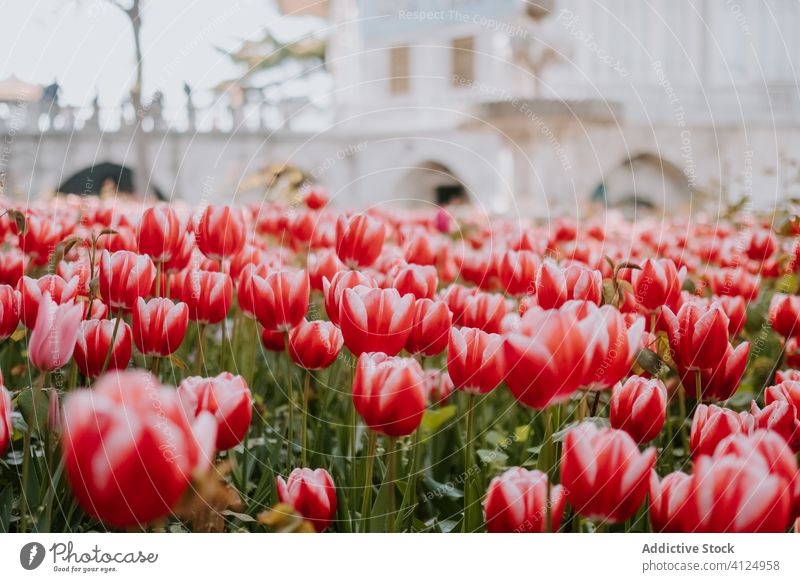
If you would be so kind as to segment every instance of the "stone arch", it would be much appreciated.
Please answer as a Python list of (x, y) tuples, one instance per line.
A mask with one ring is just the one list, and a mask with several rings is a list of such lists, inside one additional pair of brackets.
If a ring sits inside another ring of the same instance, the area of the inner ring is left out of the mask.
[(399, 197), (408, 200), (419, 200), (424, 203), (433, 203), (438, 205), (465, 202), (470, 198), (463, 181), (446, 165), (438, 161), (427, 160), (421, 163), (410, 167), (398, 182), (396, 192)]
[(591, 193), (593, 201), (605, 204), (610, 207), (618, 208), (629, 214), (644, 211), (668, 212), (687, 209), (692, 201), (693, 189), (684, 172), (675, 164), (657, 155), (650, 153), (640, 153), (612, 166), (601, 178)]
[[(56, 191), (60, 193), (86, 195), (98, 195), (103, 189), (105, 184), (111, 182), (118, 192), (135, 193), (134, 174), (132, 168), (111, 162), (100, 162), (84, 168), (74, 173), (60, 184)], [(166, 200), (165, 196), (155, 185), (151, 184), (152, 191), (159, 200)]]

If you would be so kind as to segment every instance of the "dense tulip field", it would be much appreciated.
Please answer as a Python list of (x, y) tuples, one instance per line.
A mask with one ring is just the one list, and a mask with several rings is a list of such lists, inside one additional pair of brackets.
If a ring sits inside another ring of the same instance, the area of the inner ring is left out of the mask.
[(0, 222), (0, 367), (0, 531), (565, 532), (789, 532), (800, 525), (800, 319), (798, 222), (768, 223), (734, 208), (726, 220), (625, 221), (611, 214), (595, 221), (490, 219), (468, 206), (432, 211), (369, 210), (355, 214), (331, 207), (324, 192), (314, 190), (292, 199), (239, 207), (142, 206), (142, 202), (66, 196), (35, 207), (5, 207)]

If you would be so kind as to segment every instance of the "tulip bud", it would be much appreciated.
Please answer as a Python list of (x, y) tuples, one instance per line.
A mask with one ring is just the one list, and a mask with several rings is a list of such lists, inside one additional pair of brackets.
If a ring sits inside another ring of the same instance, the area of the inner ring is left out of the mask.
[(197, 246), (205, 256), (215, 261), (230, 259), (240, 251), (245, 246), (245, 223), (240, 210), (229, 206), (215, 206), (211, 205), (206, 208), (198, 222), (196, 230)]
[(289, 505), (313, 525), (318, 534), (328, 528), (336, 513), (337, 503), (335, 486), (332, 478), (326, 470), (322, 469), (297, 468), (293, 470), (286, 481), (281, 477), (276, 477), (276, 487), (279, 501)]
[(128, 251), (118, 251), (112, 254), (107, 251), (103, 251), (100, 262), (99, 273), (99, 284), (101, 296), (113, 311), (117, 311), (121, 309), (130, 310), (137, 298), (146, 296), (152, 288), (156, 273), (155, 267), (147, 255), (141, 255)]
[(213, 272), (201, 270), (191, 270), (183, 272), (181, 285), (182, 289), (181, 298), (189, 308), (189, 320), (207, 324), (215, 324), (224, 320), (232, 304), (233, 285), (230, 277), (227, 273)]
[(547, 531), (548, 510), (551, 518), (551, 531), (557, 531), (560, 526), (565, 504), (564, 488), (560, 485), (549, 485), (547, 475), (537, 470), (530, 471), (520, 467), (513, 467), (491, 481), (486, 496), (485, 506), (487, 530), (490, 533), (543, 533)]
[(201, 412), (206, 411), (215, 416), (218, 426), (216, 437), (216, 450), (227, 450), (239, 444), (244, 438), (249, 428), (252, 414), (252, 395), (242, 376), (235, 376), (229, 372), (222, 372), (216, 377), (206, 378), (194, 376), (184, 379), (178, 387), (178, 392), (184, 405), (189, 412), (192, 418), (200, 416)]
[(169, 261), (180, 248), (184, 231), (177, 214), (171, 207), (163, 205), (146, 208), (143, 214), (138, 229), (137, 243), (139, 253), (148, 255), (156, 262)]
[(13, 334), (17, 329), (20, 319), (20, 312), (21, 296), (20, 292), (5, 284), (0, 285), (0, 340), (4, 340)]
[(41, 299), (44, 293), (48, 293), (53, 301), (58, 305), (76, 299), (78, 292), (79, 279), (75, 277), (68, 282), (57, 275), (45, 275), (36, 280), (24, 275), (17, 285), (20, 296), (21, 319), (26, 328), (33, 329), (35, 324)]
[(366, 214), (356, 214), (350, 217), (339, 216), (336, 227), (336, 251), (339, 258), (344, 264), (351, 268), (368, 267), (375, 263), (382, 250), (385, 237), (385, 228), (383, 223)]
[(375, 351), (382, 352), (390, 356), (398, 354), (404, 347), (412, 331), (415, 312), (415, 301), (413, 295), (407, 294), (401, 297), (396, 289), (377, 289), (359, 286), (353, 289), (345, 289), (340, 305), (339, 322), (345, 344), (354, 355)]
[(788, 295), (777, 293), (771, 298), (769, 313), (770, 321), (773, 328), (776, 332), (785, 338), (800, 336), (800, 296)]
[(617, 429), (624, 430), (634, 438), (640, 444), (653, 440), (660, 432), (665, 422), (666, 417), (667, 391), (665, 386), (661, 380), (655, 379), (648, 380), (637, 376), (632, 376), (623, 384), (618, 384), (613, 388), (611, 397), (610, 418), (611, 426)]
[(503, 338), (497, 334), (490, 334), (478, 329), (465, 327), (460, 329), (454, 328), (450, 330), (447, 354), (447, 369), (454, 386), (460, 390), (474, 394), (481, 394), (490, 392), (502, 382), (505, 372), (503, 356)]
[(661, 311), (667, 330), (668, 338), (676, 361), (684, 370), (714, 368), (725, 355), (728, 347), (728, 318), (718, 303), (713, 303), (707, 311), (694, 303), (685, 303), (675, 315), (667, 305)]
[(343, 344), (343, 340), (341, 332), (333, 323), (325, 321), (315, 321), (309, 322), (304, 320), (289, 333), (289, 345), (291, 358), (301, 367), (310, 370), (316, 370), (328, 367), (335, 361), (341, 351)]
[(11, 401), (10, 394), (4, 386), (0, 385), (0, 455), (4, 454), (12, 435), (13, 431), (11, 420)]
[(691, 492), (691, 476), (679, 471), (668, 474), (659, 482), (657, 475), (654, 470), (651, 474), (649, 494), (650, 503), (649, 513), (652, 529), (659, 532), (670, 533), (676, 533), (684, 531), (683, 519), (687, 510), (687, 501)]
[(187, 304), (180, 302), (176, 303), (166, 298), (154, 298), (147, 301), (139, 297), (133, 307), (132, 318), (132, 324), (133, 338), (140, 352), (145, 355), (165, 357), (175, 352), (180, 346), (185, 336), (187, 328), (189, 311)]
[(340, 304), (346, 289), (354, 288), (358, 286), (371, 287), (378, 287), (373, 277), (359, 271), (339, 271), (331, 280), (323, 276), (323, 293), (325, 301), (325, 310), (329, 318), (334, 324), (339, 325), (339, 318)]
[[(82, 322), (75, 347), (74, 358), (79, 370), (86, 376), (92, 378), (96, 377), (101, 373), (114, 336), (114, 342), (107, 368), (108, 370), (126, 368), (131, 358), (132, 350), (131, 330), (127, 323), (123, 321), (90, 319)], [(113, 329), (117, 326), (116, 337)]]
[(38, 369), (44, 371), (52, 371), (62, 367), (69, 361), (72, 356), (79, 333), (83, 312), (83, 307), (71, 301), (58, 305), (51, 300), (49, 293), (45, 292), (40, 302), (36, 323), (28, 341), (28, 356), (32, 364)]
[(728, 436), (747, 431), (747, 425), (748, 417), (747, 413), (738, 414), (727, 408), (721, 408), (715, 405), (699, 404), (696, 409), (693, 418), (690, 436), (690, 448), (694, 459), (701, 455), (709, 455), (713, 453), (719, 443)]

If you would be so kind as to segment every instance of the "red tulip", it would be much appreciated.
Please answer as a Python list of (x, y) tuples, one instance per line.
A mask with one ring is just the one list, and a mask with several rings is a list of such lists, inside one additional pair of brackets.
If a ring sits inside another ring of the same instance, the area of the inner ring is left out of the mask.
[(319, 188), (314, 188), (305, 195), (304, 202), (309, 209), (316, 210), (320, 209), (327, 205), (329, 200), (328, 193)]
[(262, 344), (267, 351), (282, 352), (285, 350), (285, 338), (284, 333), (277, 331), (262, 328), (261, 338)]
[(74, 277), (78, 277), (77, 293), (81, 295), (88, 295), (91, 275), (91, 267), (88, 260), (67, 261), (61, 260), (58, 265), (55, 273), (66, 281), (71, 281)]
[(621, 380), (629, 373), (636, 355), (641, 347), (645, 323), (643, 318), (638, 318), (628, 327), (624, 316), (614, 307), (607, 305), (598, 308), (592, 302), (576, 302), (566, 303), (562, 309), (575, 311), (577, 316), (581, 321), (581, 326), (569, 332), (574, 334), (583, 333), (586, 346), (586, 375), (583, 381), (584, 386), (594, 390), (600, 390), (609, 388)]
[[(729, 344), (724, 355), (713, 368), (701, 370), (701, 383), (702, 395), (703, 399), (726, 400), (736, 393), (747, 364), (750, 346), (748, 342), (744, 342), (735, 349)], [(696, 376), (694, 371), (683, 370), (681, 374), (681, 380), (689, 395), (696, 395)]]
[(263, 278), (255, 274), (252, 277), (252, 287), (255, 298), (256, 315), (259, 321), (265, 328), (284, 332), (288, 331), (300, 323), (304, 318), (308, 309), (309, 301), (309, 281), (308, 274), (303, 270), (272, 270)]
[(5, 284), (0, 285), (0, 340), (4, 340), (13, 334), (17, 329), (20, 319), (21, 296), (20, 292)]
[(505, 296), (499, 294), (480, 292), (474, 294), (466, 297), (462, 319), (462, 325), (481, 329), (489, 333), (496, 333), (501, 331), (501, 327), (502, 321), (506, 314)]
[(360, 286), (345, 290), (340, 306), (339, 323), (345, 343), (352, 353), (357, 356), (369, 351), (378, 351), (394, 357), (406, 344), (413, 327), (415, 311), (415, 303), (413, 295), (407, 294), (401, 297), (397, 289), (379, 289)]
[(683, 519), (687, 510), (687, 503), (691, 490), (691, 476), (679, 471), (668, 474), (659, 482), (657, 475), (654, 470), (651, 474), (649, 494), (650, 503), (649, 513), (652, 529), (659, 532), (670, 533), (678, 533), (684, 531)]
[(133, 338), (139, 351), (144, 355), (165, 357), (175, 352), (180, 346), (185, 336), (188, 323), (189, 310), (187, 304), (182, 302), (175, 303), (171, 300), (166, 298), (154, 298), (147, 301), (139, 297), (133, 307), (132, 319)]
[(263, 288), (263, 279), (269, 274), (270, 270), (268, 266), (261, 264), (251, 263), (244, 266), (239, 276), (236, 286), (236, 290), (239, 308), (249, 318), (256, 319), (257, 307), (260, 302), (260, 297), (256, 292), (254, 285), (254, 277), (259, 277)]
[(504, 374), (503, 347), (503, 338), (497, 334), (490, 334), (478, 329), (465, 327), (460, 329), (451, 328), (449, 338), (447, 356), (447, 369), (454, 386), (460, 390), (474, 394), (481, 394), (489, 392), (498, 386), (502, 382)]
[(189, 232), (184, 232), (180, 238), (180, 244), (173, 253), (170, 259), (166, 260), (162, 263), (162, 270), (168, 273), (176, 273), (185, 269), (189, 266), (192, 258), (192, 254), (195, 247), (195, 237), (193, 233)]
[(764, 261), (772, 255), (777, 248), (777, 242), (773, 233), (768, 230), (756, 230), (750, 234), (746, 250), (749, 258), (756, 261)]
[(781, 477), (770, 473), (767, 464), (756, 455), (745, 459), (733, 454), (712, 458), (704, 455), (696, 460), (693, 469), (689, 506), (683, 526), (684, 531), (703, 533), (742, 533), (783, 532), (788, 527), (792, 500), (790, 491)]
[(672, 260), (668, 259), (645, 259), (641, 264), (641, 270), (633, 270), (631, 276), (635, 299), (637, 303), (646, 309), (651, 311), (665, 305), (675, 310), (679, 301), (686, 269), (682, 269), (680, 273)]
[(772, 430), (780, 435), (791, 445), (796, 449), (800, 446), (800, 421), (797, 420), (795, 409), (790, 403), (783, 400), (775, 400), (761, 410), (755, 401), (751, 401), (751, 408), (750, 412), (754, 419), (754, 426), (758, 428)]
[(160, 262), (169, 261), (175, 254), (179, 252), (185, 231), (176, 212), (166, 204), (147, 208), (143, 214), (138, 229), (138, 235), (137, 240), (139, 253), (149, 255), (154, 262)]
[(224, 320), (232, 304), (232, 282), (230, 277), (227, 273), (213, 272), (201, 270), (190, 270), (184, 272), (182, 278), (183, 287), (181, 297), (188, 307), (189, 311), (189, 318), (193, 321), (208, 324), (215, 324)]
[[(93, 378), (99, 376), (102, 371), (114, 334), (115, 321), (106, 319), (102, 320), (95, 319), (83, 320), (75, 347), (74, 356), (78, 368), (85, 376)], [(127, 323), (120, 320), (107, 369), (121, 369), (127, 367), (131, 357), (132, 349), (131, 330)]]
[[(800, 381), (800, 370), (792, 369), (787, 370), (780, 370), (776, 372), (776, 383), (780, 384), (786, 381)], [(798, 394), (798, 401), (800, 401), (800, 394)]]
[(150, 293), (156, 274), (156, 269), (148, 256), (138, 254), (128, 251), (118, 251), (112, 254), (107, 251), (103, 251), (100, 262), (99, 273), (99, 287), (101, 296), (113, 311), (130, 310), (138, 297), (144, 297)]
[(545, 261), (538, 269), (536, 283), (537, 303), (544, 309), (558, 308), (567, 301), (572, 299), (589, 301), (596, 304), (600, 303), (602, 296), (602, 275), (599, 271), (576, 264), (572, 264), (562, 269), (550, 261)]
[(719, 443), (728, 436), (748, 431), (748, 417), (746, 412), (738, 414), (727, 408), (721, 408), (715, 405), (709, 405), (699, 404), (696, 409), (693, 418), (690, 437), (690, 448), (694, 459), (701, 455), (709, 455), (713, 453)]
[(508, 251), (503, 254), (497, 266), (498, 277), (507, 293), (511, 295), (533, 295), (536, 291), (537, 256), (532, 252), (525, 250), (519, 251)]
[(36, 280), (26, 276), (18, 282), (18, 289), (20, 293), (21, 319), (24, 325), (30, 329), (35, 326), (39, 306), (42, 296), (46, 291), (57, 305), (76, 299), (79, 291), (79, 278), (74, 278), (68, 281), (57, 275), (45, 275)]
[(92, 389), (81, 390), (68, 395), (65, 401), (62, 448), (66, 472), (73, 491), (83, 509), (90, 514), (115, 527), (139, 526), (168, 514), (187, 489), (192, 471), (202, 461), (203, 452), (197, 439), (214, 428), (206, 422), (198, 423), (197, 428), (203, 431), (196, 436), (189, 425), (177, 392), (173, 388), (161, 386), (155, 377), (140, 370), (107, 373), (97, 381)]
[(196, 376), (188, 377), (182, 381), (178, 388), (178, 392), (185, 407), (193, 417), (197, 417), (205, 411), (213, 415), (218, 423), (216, 439), (216, 450), (228, 450), (241, 442), (249, 429), (252, 413), (252, 398), (251, 393), (242, 377), (228, 372), (223, 372), (215, 377), (205, 378)]
[(520, 467), (513, 467), (491, 480), (486, 496), (485, 505), (487, 532), (492, 533), (543, 533), (547, 531), (547, 519), (549, 511), (551, 522), (551, 531), (557, 531), (560, 526), (565, 504), (564, 488), (560, 485), (549, 485), (547, 475), (537, 470), (530, 471)]
[(398, 265), (391, 270), (387, 276), (387, 285), (396, 289), (402, 296), (409, 292), (417, 299), (431, 299), (434, 297), (438, 283), (437, 272), (434, 266), (424, 266), (412, 264)]
[(409, 358), (390, 357), (383, 353), (363, 353), (359, 357), (355, 374), (352, 394), (354, 406), (365, 422), (373, 430), (394, 437), (409, 435), (419, 427), (427, 404), (427, 396), (423, 371), (417, 361)]
[(345, 266), (338, 258), (334, 250), (326, 249), (318, 252), (310, 254), (308, 258), (307, 270), (309, 274), (311, 288), (322, 291), (324, 289), (323, 278), (327, 278), (330, 282), (338, 272), (345, 270)]
[(667, 305), (661, 311), (667, 330), (670, 346), (674, 353), (674, 360), (685, 370), (715, 368), (725, 355), (728, 348), (728, 318), (718, 303), (714, 303), (706, 310), (694, 303), (685, 303), (675, 315)]
[(321, 532), (329, 527), (336, 514), (337, 503), (335, 486), (332, 478), (326, 470), (322, 469), (297, 468), (292, 471), (287, 481), (279, 476), (276, 480), (276, 487), (279, 501), (290, 506), (312, 524), (317, 532)]
[(448, 305), (453, 317), (453, 323), (457, 325), (461, 324), (467, 305), (467, 299), (478, 291), (473, 288), (468, 288), (459, 284), (452, 284), (441, 293), (441, 299)]
[(624, 430), (640, 443), (645, 443), (654, 439), (660, 432), (664, 425), (666, 417), (667, 391), (662, 381), (657, 379), (647, 379), (632, 375), (624, 384), (617, 384), (612, 390), (610, 410), (610, 423), (613, 428)]
[(599, 429), (592, 423), (584, 422), (568, 432), (565, 438), (561, 464), (561, 477), (567, 499), (579, 514), (590, 519), (618, 523), (631, 517), (641, 505), (648, 491), (650, 473), (655, 463), (656, 449), (652, 448), (640, 452), (635, 442), (626, 432), (608, 428)]
[(535, 307), (525, 312), (520, 321), (520, 329), (505, 335), (504, 351), (507, 373), (505, 382), (517, 400), (526, 405), (535, 408), (544, 408), (552, 403), (564, 401), (582, 385), (587, 375), (584, 354), (586, 347), (583, 331), (576, 333), (579, 323), (575, 313), (569, 310), (545, 310)]
[(196, 227), (197, 246), (204, 255), (212, 260), (219, 261), (230, 259), (244, 248), (246, 235), (244, 219), (240, 210), (229, 206), (208, 206), (203, 213)]
[(796, 337), (800, 337), (800, 296), (788, 295), (777, 293), (771, 298), (769, 313), (771, 325), (776, 332), (785, 338)]
[(366, 214), (356, 214), (350, 217), (339, 216), (336, 227), (336, 251), (340, 260), (350, 268), (367, 267), (375, 263), (382, 250), (385, 237), (385, 228), (382, 222)]
[(289, 345), (291, 358), (301, 367), (310, 370), (316, 370), (328, 367), (335, 361), (342, 349), (343, 341), (341, 332), (333, 323), (325, 321), (300, 321), (302, 322), (289, 332)]
[(421, 265), (437, 265), (439, 256), (438, 258), (439, 245), (434, 237), (430, 233), (423, 231), (415, 233), (406, 240), (404, 246), (404, 259), (409, 263)]
[(24, 234), (21, 230), (18, 234), (19, 238), (19, 245), (24, 254), (30, 256), (35, 265), (45, 265), (51, 253), (64, 236), (63, 230), (56, 220), (54, 216), (38, 216), (29, 213), (26, 217)]
[(13, 431), (11, 416), (11, 399), (10, 394), (4, 386), (0, 385), (0, 455), (4, 454), (12, 435)]
[(82, 306), (71, 301), (58, 305), (51, 300), (49, 293), (45, 292), (39, 304), (39, 309), (35, 325), (28, 342), (28, 356), (32, 364), (38, 369), (44, 371), (50, 371), (60, 368), (66, 364), (72, 356), (78, 336), (83, 313)]
[(760, 278), (749, 273), (745, 270), (741, 268), (725, 268), (709, 272), (709, 284), (712, 291), (715, 295), (732, 296), (741, 296), (747, 301), (753, 301), (758, 297), (760, 290)]
[(437, 369), (424, 369), (424, 376), (425, 386), (428, 396), (428, 400), (431, 404), (436, 405), (444, 404), (447, 400), (454, 390), (454, 386), (447, 371), (443, 372)]
[(16, 250), (11, 252), (0, 252), (0, 284), (6, 284), (15, 287), (18, 285), (19, 280), (23, 277), (25, 269), (25, 257)]
[(728, 331), (730, 336), (735, 336), (741, 332), (746, 322), (746, 302), (744, 298), (740, 296), (723, 296), (715, 299), (729, 318), (729, 326)]
[(426, 356), (434, 356), (444, 351), (447, 346), (450, 329), (452, 325), (452, 316), (446, 304), (441, 301), (433, 301), (429, 299), (423, 299), (415, 301), (415, 310), (412, 330), (405, 347), (410, 354), (422, 354)]
[(91, 304), (83, 303), (84, 309), (84, 317), (87, 319), (106, 319), (108, 315), (108, 307), (100, 298), (92, 298)]
[(354, 288), (358, 286), (373, 287), (378, 287), (375, 281), (370, 275), (357, 271), (340, 271), (334, 275), (333, 279), (329, 280), (323, 276), (323, 293), (325, 301), (325, 310), (330, 320), (337, 325), (339, 324), (339, 318), (340, 304), (346, 289)]

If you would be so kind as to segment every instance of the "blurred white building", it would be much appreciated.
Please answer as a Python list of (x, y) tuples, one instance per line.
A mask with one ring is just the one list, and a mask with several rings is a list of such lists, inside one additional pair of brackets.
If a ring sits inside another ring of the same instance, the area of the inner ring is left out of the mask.
[[(279, 0), (285, 15), (308, 14), (325, 18), (328, 41), (326, 63), (332, 82), (331, 94), (310, 96), (306, 103), (277, 104), (277, 118), (260, 102), (248, 103), (225, 123), (184, 127), (153, 123), (152, 182), (164, 194), (193, 201), (229, 199), (247, 176), (270, 163), (291, 163), (328, 188), (337, 203), (356, 206), (384, 203), (425, 204), (466, 196), (492, 212), (543, 216), (579, 212), (604, 203), (633, 210), (651, 207), (659, 211), (711, 209), (746, 195), (763, 211), (797, 187), (800, 152), (800, 94), (798, 90), (800, 3), (794, 0), (569, 0)], [(99, 131), (95, 113), (82, 125), (36, 122), (28, 133), (14, 127), (14, 151), (0, 160), (6, 188), (31, 195), (63, 183), (101, 161), (130, 167), (130, 135), (122, 121), (114, 130)], [(26, 114), (28, 108), (8, 102), (9, 112)], [(195, 112), (192, 118), (209, 120), (208, 112)]]

